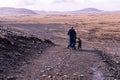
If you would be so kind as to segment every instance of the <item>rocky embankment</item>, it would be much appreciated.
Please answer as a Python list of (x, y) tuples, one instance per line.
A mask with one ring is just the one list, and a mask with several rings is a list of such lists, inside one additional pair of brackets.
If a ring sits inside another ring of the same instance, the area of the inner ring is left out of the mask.
[[(27, 34), (15, 29), (3, 27), (1, 25), (0, 30), (0, 80), (4, 80), (11, 71), (13, 69), (21, 65), (20, 63), (24, 61), (26, 61), (33, 56), (33, 55), (42, 53), (42, 51), (46, 49), (46, 48), (51, 46), (54, 44), (49, 40), (45, 39), (43, 40), (34, 36), (29, 36), (31, 35)], [(7, 80), (14, 80), (9, 78), (8, 78)]]
[[(99, 49), (95, 49), (97, 53), (107, 65), (107, 69), (110, 75), (107, 77), (112, 77), (117, 80), (120, 79), (120, 62), (117, 60), (114, 59), (116, 58), (110, 55), (107, 55), (109, 54)], [(119, 57), (119, 56), (118, 55), (118, 57)]]

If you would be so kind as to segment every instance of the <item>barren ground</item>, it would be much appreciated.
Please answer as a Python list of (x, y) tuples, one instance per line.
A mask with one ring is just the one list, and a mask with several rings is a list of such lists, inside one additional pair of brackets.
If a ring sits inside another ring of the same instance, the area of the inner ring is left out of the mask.
[[(119, 45), (120, 37), (120, 27), (119, 29), (120, 22), (119, 16), (117, 13), (117, 16), (112, 14), (108, 15), (102, 15), (98, 14), (100, 15), (70, 15), (64, 16), (66, 15), (56, 16), (52, 15), (34, 16), (24, 16), (19, 19), (19, 17), (11, 17), (3, 18), (3, 22), (2, 20), (1, 23), (3, 26), (10, 27), (29, 33), (30, 35), (34, 35), (42, 39), (46, 38), (52, 40), (56, 45), (57, 46), (53, 46), (44, 51), (42, 54), (38, 54), (30, 59), (28, 62), (23, 62), (23, 63), (19, 68), (15, 69), (12, 70), (11, 74), (8, 75), (8, 79), (6, 80), (109, 80), (120, 79), (120, 75), (116, 74), (118, 77), (113, 76), (113, 74), (109, 71), (108, 66), (108, 64), (98, 55), (98, 51), (95, 48), (108, 53), (106, 54), (111, 55), (113, 60), (118, 62), (119, 64), (120, 59), (119, 55), (120, 49), (119, 51), (120, 43)], [(67, 30), (72, 27), (70, 26), (74, 26), (78, 34), (76, 35), (82, 39), (83, 45), (81, 50), (77, 50), (67, 49), (68, 41)]]
[(58, 45), (60, 46), (54, 46), (46, 50), (43, 54), (39, 55), (33, 59), (29, 61), (29, 64), (24, 65), (17, 71), (20, 71), (20, 73), (14, 73), (14, 77), (18, 78), (16, 79), (19, 80), (102, 80), (110, 78), (112, 79), (108, 73), (106, 71), (105, 63), (103, 63), (101, 59), (96, 55), (94, 50), (90, 49), (84, 49), (80, 51), (78, 49), (77, 51), (75, 50), (68, 49), (64, 46)]

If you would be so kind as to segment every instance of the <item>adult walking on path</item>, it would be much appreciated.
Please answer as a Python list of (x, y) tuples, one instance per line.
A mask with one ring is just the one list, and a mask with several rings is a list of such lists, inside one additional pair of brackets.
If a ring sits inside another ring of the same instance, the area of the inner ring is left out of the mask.
[(71, 48), (75, 48), (76, 36), (76, 32), (72, 26), (71, 30), (70, 28), (68, 32), (69, 38), (69, 43), (68, 48), (71, 47)]

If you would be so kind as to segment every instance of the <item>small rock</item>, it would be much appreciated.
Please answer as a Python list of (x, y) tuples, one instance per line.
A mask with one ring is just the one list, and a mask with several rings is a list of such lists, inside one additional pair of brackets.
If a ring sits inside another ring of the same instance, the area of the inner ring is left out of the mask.
[(46, 77), (48, 75), (43, 74), (42, 77)]
[(44, 73), (45, 71), (46, 70), (41, 70), (41, 73)]
[(72, 74), (75, 76), (78, 75), (78, 72)]
[(80, 77), (83, 78), (84, 76), (85, 75), (81, 74)]
[(72, 74), (75, 76), (78, 74), (74, 73)]
[(60, 75), (60, 73), (56, 73), (56, 75)]
[(18, 78), (14, 77), (8, 77), (7, 80), (16, 80)]
[(63, 75), (64, 78), (68, 78), (68, 75)]
[(52, 78), (52, 75), (49, 75), (48, 78)]
[(105, 60), (104, 58), (103, 62), (107, 62), (106, 58)]
[(53, 78), (56, 78), (56, 76), (53, 76)]
[(46, 71), (47, 69), (48, 71), (54, 68), (50, 66), (44, 66), (46, 67)]
[(48, 71), (52, 69), (53, 68), (48, 67), (50, 68), (45, 69), (47, 70), (48, 70)]
[(116, 61), (117, 65), (119, 62), (120, 61)]

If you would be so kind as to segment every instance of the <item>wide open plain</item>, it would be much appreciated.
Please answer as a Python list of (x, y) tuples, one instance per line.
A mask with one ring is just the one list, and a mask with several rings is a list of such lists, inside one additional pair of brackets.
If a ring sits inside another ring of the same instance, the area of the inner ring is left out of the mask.
[[(118, 48), (119, 47), (120, 37), (120, 14), (115, 13), (117, 14), (90, 14), (70, 15), (43, 15), (25, 16), (7, 17), (1, 17), (1, 25), (10, 27), (14, 27), (20, 30), (22, 30), (26, 32), (31, 32), (29, 33), (43, 38), (47, 38), (53, 41), (55, 41), (55, 43), (60, 43), (60, 44), (65, 42), (65, 45), (68, 41), (67, 31), (72, 27), (74, 27), (77, 32), (77, 37), (79, 37), (84, 41), (82, 42), (86, 41), (90, 43), (93, 43), (98, 44), (96, 45), (97, 47), (99, 43), (101, 46), (102, 44), (101, 48), (104, 48), (109, 50), (109, 47), (113, 47), (110, 50), (114, 49), (113, 50)], [(113, 51), (113, 54), (116, 53), (118, 53), (119, 56), (119, 50), (115, 50), (116, 52)], [(93, 45), (92, 47), (94, 47)]]
[[(23, 32), (27, 33), (32, 36), (35, 36), (41, 39), (48, 39), (50, 40), (57, 45), (46, 50), (43, 53), (40, 57), (40, 60), (37, 56), (36, 58), (31, 60), (30, 63), (32, 63), (21, 67), (23, 71), (19, 79), (18, 75), (16, 79), (17, 80), (109, 80), (120, 79), (120, 74), (118, 71), (117, 77), (112, 77), (112, 73), (107, 70), (107, 63), (103, 62), (104, 60), (101, 59), (98, 54), (94, 54), (94, 53), (98, 53), (94, 50), (99, 50), (110, 56), (113, 61), (119, 63), (120, 63), (120, 14), (115, 13), (117, 14), (80, 14), (75, 15), (71, 14), (67, 15), (36, 15), (28, 16), (30, 15), (24, 16), (20, 16), (4, 17), (0, 17), (0, 25), (9, 28), (14, 28)], [(69, 43), (69, 39), (67, 33), (67, 31), (73, 26), (77, 33), (77, 37), (80, 37), (82, 40), (82, 50), (72, 50), (67, 49), (68, 43)], [(12, 75), (16, 75), (15, 71)]]

